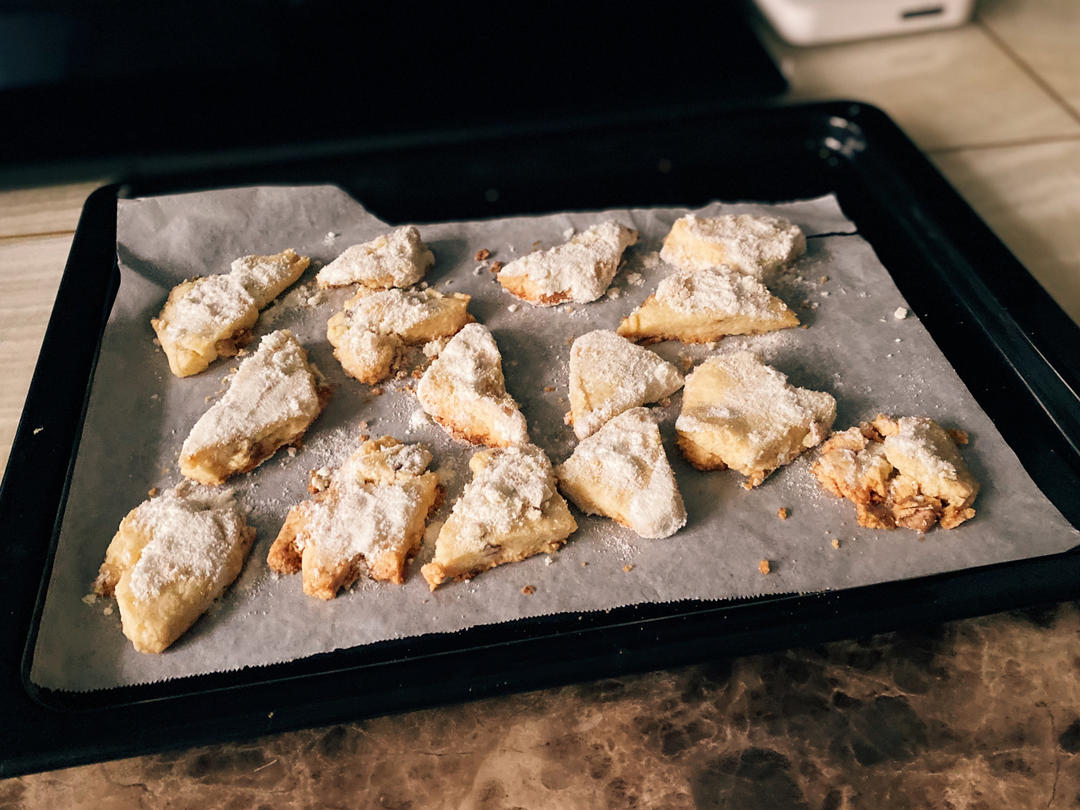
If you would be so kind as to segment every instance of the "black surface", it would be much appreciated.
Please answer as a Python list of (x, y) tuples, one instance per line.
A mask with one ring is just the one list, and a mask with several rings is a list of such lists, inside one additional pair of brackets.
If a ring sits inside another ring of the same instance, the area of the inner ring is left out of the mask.
[[(1078, 596), (1080, 592), (1080, 552), (818, 595), (630, 607), (603, 613), (539, 618), (447, 635), (376, 644), (269, 667), (81, 695), (37, 691), (24, 678), (23, 648), (32, 649), (37, 587), (45, 579), (97, 345), (118, 273), (115, 267), (115, 188), (106, 188), (88, 200), (66, 269), (0, 495), (0, 522), (15, 540), (0, 580), (0, 775), (281, 730), (607, 675), (843, 637)], [(716, 198), (770, 201), (835, 192), (919, 316), (1041, 488), (1075, 526), (1080, 524), (1080, 455), (1070, 441), (1080, 435), (1080, 358), (1073, 354), (1080, 332), (890, 121), (879, 111), (847, 102), (800, 107), (746, 110), (650, 125), (614, 125), (568, 132), (340, 151), (320, 157), (172, 176), (132, 177), (124, 192), (138, 195), (210, 186), (260, 182), (337, 182), (387, 221), (429, 221), (612, 206), (697, 205)]]
[(315, 154), (344, 139), (387, 142), (498, 128), (559, 126), (619, 117), (661, 119), (665, 114), (780, 94), (787, 85), (746, 22), (744, 4), (729, 0), (698, 6), (690, 13), (665, 15), (662, 26), (628, 8), (557, 1), (530, 8), (518, 5), (354, 3), (320, 0), (144, 2), (117, 0), (105, 4), (55, 1), (0, 12), (0, 106), (12, 125), (0, 128), (0, 186), (74, 177), (118, 176), (170, 167), (257, 162), (268, 154)]

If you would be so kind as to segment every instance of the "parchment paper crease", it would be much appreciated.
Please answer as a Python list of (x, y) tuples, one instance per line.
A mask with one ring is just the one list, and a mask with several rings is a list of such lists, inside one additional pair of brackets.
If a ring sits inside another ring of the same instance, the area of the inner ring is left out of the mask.
[[(432, 521), (441, 523), (468, 478), (467, 461), (474, 448), (452, 442), (438, 426), (414, 418), (418, 407), (404, 380), (386, 385), (382, 395), (344, 376), (325, 339), (325, 323), (349, 292), (318, 294), (311, 280), (317, 266), (388, 228), (339, 189), (259, 187), (120, 201), (117, 246), (122, 280), (104, 338), (34, 656), (32, 681), (52, 689), (89, 690), (272, 663), (355, 645), (555, 612), (587, 611), (641, 602), (837, 589), (1064, 551), (1078, 544), (1080, 537), (1040, 493), (915, 317), (893, 318), (906, 305), (883, 266), (832, 197), (772, 206), (712, 203), (700, 212), (772, 212), (791, 218), (810, 236), (808, 252), (793, 270), (766, 278), (771, 288), (795, 309), (809, 328), (721, 341), (715, 352), (750, 347), (800, 385), (830, 392), (838, 399), (838, 430), (882, 412), (926, 415), (971, 433), (965, 457), (982, 484), (976, 518), (954, 531), (935, 530), (922, 539), (911, 531), (870, 531), (857, 527), (852, 504), (823, 494), (810, 474), (808, 454), (748, 493), (735, 472), (698, 473), (683, 462), (672, 441), (680, 394), (662, 412), (661, 430), (690, 516), (687, 527), (667, 540), (644, 540), (605, 519), (579, 516), (580, 529), (558, 555), (536, 557), (430, 593), (417, 570), (433, 553), (430, 535), (404, 586), (363, 582), (330, 603), (303, 596), (299, 577), (274, 578), (264, 558), (288, 508), (304, 496), (308, 470), (338, 463), (353, 450), (359, 430), (429, 443), (436, 467), (449, 474), (446, 502)], [(148, 325), (173, 285), (187, 277), (222, 272), (240, 254), (277, 252), (289, 246), (312, 257), (316, 266), (259, 320), (256, 337), (281, 327), (293, 329), (337, 390), (295, 457), (283, 452), (233, 485), (259, 535), (243, 574), (222, 600), (164, 655), (139, 655), (121, 633), (118, 614), (110, 601), (83, 601), (120, 519), (154, 488), (177, 483), (176, 459), (181, 443), (236, 360), (221, 361), (196, 378), (174, 379)], [(472, 314), (492, 329), (503, 355), (509, 390), (521, 403), (535, 441), (558, 463), (574, 448), (573, 432), (565, 425), (569, 342), (593, 328), (613, 328), (671, 271), (653, 256), (681, 208), (579, 213), (419, 226), (437, 261), (427, 280), (441, 291), (470, 293)], [(592, 304), (537, 309), (511, 298), (473, 257), (483, 247), (503, 262), (609, 217), (642, 231), (614, 282), (615, 293)], [(670, 342), (653, 349), (677, 363), (703, 359), (711, 350)], [(774, 573), (760, 575), (759, 560), (770, 559)]]

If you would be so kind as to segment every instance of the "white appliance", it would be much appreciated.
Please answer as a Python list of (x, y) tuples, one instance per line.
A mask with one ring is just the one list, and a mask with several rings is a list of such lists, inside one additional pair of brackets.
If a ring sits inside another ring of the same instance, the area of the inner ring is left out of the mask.
[(970, 20), (975, 0), (754, 0), (760, 10), (783, 39), (792, 44), (801, 46), (910, 33), (960, 25)]

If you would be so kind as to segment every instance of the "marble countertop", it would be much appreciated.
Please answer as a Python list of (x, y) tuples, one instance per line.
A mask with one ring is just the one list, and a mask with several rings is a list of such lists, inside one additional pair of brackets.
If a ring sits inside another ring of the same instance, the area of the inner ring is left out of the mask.
[[(872, 637), (525, 693), (380, 718), (0, 780), (0, 807), (236, 807), (537, 808), (569, 807), (760, 808), (1065, 808), (1080, 802), (1080, 605), (1068, 603)], [(1080, 322), (1080, 54), (1080, 6), (1071, 0), (992, 0), (978, 4), (974, 21), (960, 28), (899, 38), (807, 48), (787, 47), (763, 29), (765, 42), (791, 84), (791, 99), (852, 98), (879, 105), (906, 131), (1073, 319)], [(0, 373), (10, 382), (0, 390), (0, 464), (5, 464), (81, 204), (96, 183), (0, 192)]]

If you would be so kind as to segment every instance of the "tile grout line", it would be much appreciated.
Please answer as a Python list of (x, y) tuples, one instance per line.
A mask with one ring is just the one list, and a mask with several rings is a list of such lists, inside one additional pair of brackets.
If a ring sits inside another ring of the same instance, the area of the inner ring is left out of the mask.
[(1009, 46), (1005, 40), (999, 35), (981, 18), (977, 16), (973, 20), (988, 37), (1015, 65), (1031, 79), (1077, 123), (1080, 124), (1080, 112), (1072, 107), (1049, 83)]
[(1080, 134), (1073, 135), (1047, 136), (985, 143), (953, 145), (931, 148), (923, 150), (930, 154), (947, 154), (962, 151), (979, 151), (997, 149), (1015, 148), (1027, 146), (1037, 146), (1064, 143), (1080, 142)]
[(50, 238), (62, 236), (73, 236), (75, 232), (74, 228), (67, 230), (12, 234), (6, 234), (0, 235), (0, 242), (24, 239), (45, 238)]

